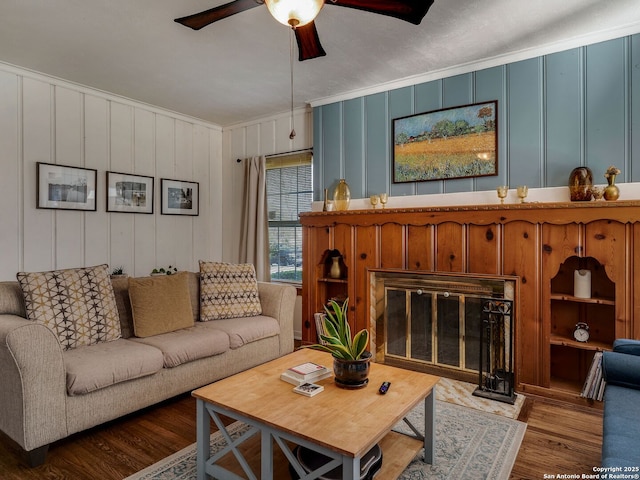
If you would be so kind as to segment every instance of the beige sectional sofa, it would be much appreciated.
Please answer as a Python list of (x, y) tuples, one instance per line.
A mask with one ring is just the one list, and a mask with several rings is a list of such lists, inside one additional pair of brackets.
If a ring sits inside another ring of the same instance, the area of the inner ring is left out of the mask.
[(48, 444), (73, 434), (289, 353), (293, 350), (293, 316), (296, 291), (292, 286), (258, 282), (259, 301), (263, 312), (259, 315), (200, 322), (200, 282), (198, 273), (188, 273), (188, 287), (194, 320), (187, 328), (141, 338), (135, 336), (127, 278), (111, 279), (120, 322), (121, 335), (119, 339), (65, 350), (56, 334), (47, 326), (27, 319), (22, 290), (18, 282), (0, 282), (0, 429), (19, 444), (29, 455), (29, 464), (36, 465), (45, 462)]

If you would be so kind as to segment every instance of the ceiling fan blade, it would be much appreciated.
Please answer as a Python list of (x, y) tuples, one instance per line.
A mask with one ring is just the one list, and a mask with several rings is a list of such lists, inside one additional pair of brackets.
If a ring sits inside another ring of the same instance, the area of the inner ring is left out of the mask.
[(435, 0), (393, 0), (389, 1), (375, 0), (329, 0), (324, 3), (327, 5), (334, 5), (352, 8), (397, 18), (411, 23), (416, 25), (420, 24), (422, 20)]
[(236, 0), (229, 3), (198, 13), (176, 19), (174, 21), (195, 30), (198, 30), (210, 24), (233, 15), (262, 5), (256, 0)]
[(297, 27), (294, 30), (299, 52), (299, 61), (302, 61), (327, 55), (320, 42), (317, 30), (313, 21), (303, 26)]

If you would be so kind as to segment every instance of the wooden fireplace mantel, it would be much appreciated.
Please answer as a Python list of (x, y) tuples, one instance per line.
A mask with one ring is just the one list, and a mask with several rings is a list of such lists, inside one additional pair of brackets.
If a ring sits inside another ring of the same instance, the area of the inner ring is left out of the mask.
[[(613, 202), (567, 202), (395, 208), (303, 213), (300, 217), (303, 228), (303, 342), (316, 342), (313, 313), (321, 312), (326, 299), (337, 296), (348, 296), (350, 300), (350, 321), (356, 330), (369, 327), (368, 269), (383, 268), (435, 272), (452, 272), (517, 276), (520, 280), (519, 302), (515, 336), (516, 376), (517, 389), (580, 402), (579, 391), (594, 351), (609, 348), (615, 337), (640, 338), (640, 281), (634, 282), (640, 275), (640, 241), (640, 199)], [(603, 295), (604, 299), (581, 300), (573, 297), (573, 270), (584, 265), (594, 269), (594, 296)], [(593, 323), (591, 341), (584, 345), (571, 339), (572, 325), (581, 318)], [(343, 257), (343, 278), (329, 279), (327, 255), (335, 250)], [(598, 315), (606, 319), (602, 325), (591, 317), (590, 308), (598, 308)]]

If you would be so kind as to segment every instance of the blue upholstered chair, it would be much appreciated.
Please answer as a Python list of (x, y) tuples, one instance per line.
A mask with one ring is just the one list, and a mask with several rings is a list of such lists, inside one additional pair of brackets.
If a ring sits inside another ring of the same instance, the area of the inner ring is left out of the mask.
[(616, 339), (613, 345), (613, 351), (603, 353), (603, 370), (606, 383), (604, 403), (602, 462), (602, 467), (640, 467), (640, 341), (627, 339)]

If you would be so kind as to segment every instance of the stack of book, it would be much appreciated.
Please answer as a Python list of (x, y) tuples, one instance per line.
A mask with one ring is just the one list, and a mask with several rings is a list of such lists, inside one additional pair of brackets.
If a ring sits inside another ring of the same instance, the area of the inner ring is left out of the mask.
[(307, 362), (290, 368), (285, 371), (281, 374), (280, 378), (285, 381), (296, 386), (306, 383), (313, 383), (329, 377), (333, 374), (330, 368), (311, 362)]
[(606, 384), (602, 372), (602, 351), (597, 351), (594, 355), (591, 365), (580, 396), (584, 398), (602, 401)]
[(325, 345), (329, 342), (327, 342), (321, 338), (321, 335), (326, 335), (324, 324), (324, 320), (327, 314), (318, 312), (314, 314), (315, 323), (318, 339), (318, 344)]

